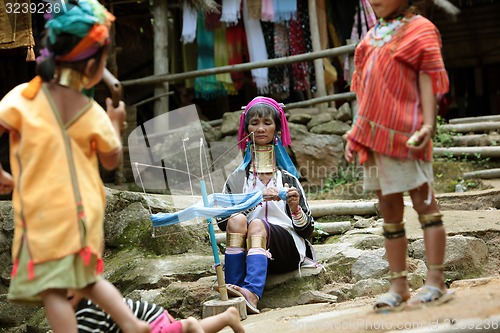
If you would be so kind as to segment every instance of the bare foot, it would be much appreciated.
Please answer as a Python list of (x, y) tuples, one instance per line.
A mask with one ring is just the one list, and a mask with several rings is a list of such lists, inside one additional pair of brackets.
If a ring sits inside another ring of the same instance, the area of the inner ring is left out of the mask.
[(228, 322), (228, 326), (230, 326), (235, 333), (245, 333), (245, 330), (241, 323), (239, 311), (234, 307), (229, 307), (225, 312)]

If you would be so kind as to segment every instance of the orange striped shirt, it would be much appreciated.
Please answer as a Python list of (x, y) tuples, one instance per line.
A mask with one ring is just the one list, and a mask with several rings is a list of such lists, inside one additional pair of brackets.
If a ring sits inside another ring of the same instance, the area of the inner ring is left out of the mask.
[(406, 142), (412, 134), (422, 126), (423, 118), (418, 85), (418, 73), (427, 73), (432, 79), (434, 93), (439, 96), (447, 92), (449, 87), (448, 77), (444, 65), (441, 53), (441, 41), (439, 32), (432, 22), (419, 15), (404, 19), (405, 23), (400, 26), (390, 41), (379, 47), (375, 47), (369, 44), (373, 29), (367, 33), (365, 37), (355, 49), (355, 70), (352, 81), (351, 90), (357, 93), (359, 105), (359, 111), (352, 129), (347, 136), (353, 149), (360, 154), (360, 164), (366, 160), (367, 152), (371, 150), (389, 156), (399, 158), (425, 160), (430, 161), (432, 157), (432, 142), (420, 152), (411, 152), (406, 146)]

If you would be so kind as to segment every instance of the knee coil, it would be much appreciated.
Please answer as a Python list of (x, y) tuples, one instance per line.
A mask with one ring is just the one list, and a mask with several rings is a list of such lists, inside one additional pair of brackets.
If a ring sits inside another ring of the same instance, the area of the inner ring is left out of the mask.
[(240, 233), (227, 233), (227, 247), (240, 248), (244, 248), (245, 246), (245, 235)]
[(425, 229), (431, 227), (443, 226), (442, 217), (443, 215), (440, 213), (434, 213), (432, 214), (425, 214), (419, 215), (419, 221), (421, 224), (422, 229)]
[(388, 239), (394, 239), (398, 238), (406, 236), (405, 235), (405, 229), (404, 222), (394, 223), (386, 223), (384, 222), (382, 226), (383, 228), (383, 236)]
[(256, 235), (252, 235), (247, 238), (247, 249), (257, 248), (261, 248), (265, 250), (267, 249), (267, 238), (264, 236)]

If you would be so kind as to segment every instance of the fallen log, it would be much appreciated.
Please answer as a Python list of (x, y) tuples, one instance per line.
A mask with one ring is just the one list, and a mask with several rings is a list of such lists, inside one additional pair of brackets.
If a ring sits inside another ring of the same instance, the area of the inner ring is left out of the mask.
[(469, 117), (450, 119), (449, 122), (451, 124), (457, 124), (472, 123), (481, 122), (496, 121), (500, 121), (500, 115), (492, 115), (490, 116)]
[(474, 155), (478, 154), (482, 157), (500, 157), (500, 146), (495, 146), (493, 147), (434, 147), (433, 152), (434, 156), (445, 156), (450, 155), (454, 156), (467, 155)]
[(325, 204), (312, 204), (310, 205), (312, 216), (316, 218), (328, 215), (377, 215), (377, 201), (362, 201), (358, 202), (336, 202)]
[(500, 178), (500, 167), (495, 169), (481, 170), (469, 172), (465, 172), (463, 175), (465, 180), (466, 179), (489, 179)]
[(495, 145), (500, 142), (500, 135), (475, 134), (471, 135), (453, 136), (451, 138), (454, 146), (490, 146)]
[(454, 124), (440, 125), (439, 130), (447, 132), (463, 133), (474, 132), (483, 132), (496, 131), (500, 130), (500, 121), (493, 121), (491, 122), (480, 122), (474, 123)]

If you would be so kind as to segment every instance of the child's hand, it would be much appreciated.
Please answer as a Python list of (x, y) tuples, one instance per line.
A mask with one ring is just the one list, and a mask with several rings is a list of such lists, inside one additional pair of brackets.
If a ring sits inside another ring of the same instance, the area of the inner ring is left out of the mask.
[(433, 132), (432, 128), (429, 126), (424, 126), (418, 131), (418, 136), (417, 134), (414, 138), (414, 142), (416, 143), (412, 144), (407, 142), (406, 145), (411, 151), (418, 151), (422, 149), (427, 146), (427, 145), (432, 138)]
[(127, 125), (126, 120), (125, 122), (126, 116), (125, 105), (123, 101), (120, 101), (119, 106), (115, 108), (114, 106), (113, 108), (113, 103), (111, 98), (106, 98), (106, 101), (107, 113), (112, 122), (115, 126), (115, 128), (119, 129), (120, 131), (119, 133), (125, 129)]
[(356, 152), (350, 147), (350, 143), (348, 140), (345, 147), (344, 155), (348, 163), (352, 163), (354, 162), (356, 157)]
[(1, 170), (0, 175), (0, 194), (8, 194), (12, 192), (13, 188), (14, 185), (12, 176), (7, 172), (0, 167)]

